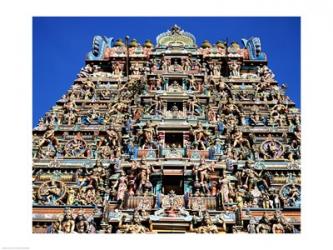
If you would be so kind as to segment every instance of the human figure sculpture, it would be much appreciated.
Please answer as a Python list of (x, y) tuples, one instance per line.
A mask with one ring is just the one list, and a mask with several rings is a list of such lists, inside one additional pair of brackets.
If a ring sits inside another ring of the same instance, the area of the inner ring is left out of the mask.
[(210, 133), (209, 131), (204, 129), (202, 124), (200, 123), (202, 122), (198, 122), (194, 130), (191, 125), (191, 132), (194, 137), (194, 142), (198, 143), (199, 147), (200, 145), (203, 150), (206, 150), (206, 147), (204, 143), (205, 139), (210, 135)]
[(195, 113), (199, 113), (201, 112), (201, 108), (196, 97), (194, 95), (193, 98), (188, 101), (188, 105), (189, 109), (188, 110), (192, 116)]
[(119, 209), (122, 209), (124, 204), (123, 205), (125, 194), (126, 190), (127, 192), (128, 183), (128, 179), (125, 172), (123, 171), (122, 170), (120, 176), (116, 182), (113, 187), (116, 189), (117, 189), (117, 194), (116, 198), (119, 206)]
[(147, 142), (151, 142), (153, 141), (155, 136), (156, 136), (156, 126), (158, 125), (154, 125), (150, 119), (148, 122), (147, 121), (143, 128), (144, 136), (144, 141)]
[(229, 62), (230, 77), (233, 78), (240, 78), (240, 64), (235, 61), (234, 61), (230, 63)]
[(256, 232), (256, 228), (255, 219), (252, 217), (249, 222), (248, 226), (247, 227), (247, 232), (250, 234), (255, 234)]
[(79, 233), (88, 233), (89, 231), (89, 224), (84, 214), (84, 211), (81, 209), (80, 209), (77, 216), (76, 215), (75, 222), (75, 231)]
[(132, 75), (140, 75), (140, 71), (141, 69), (138, 62), (137, 62), (130, 67), (130, 68)]
[(192, 68), (190, 60), (187, 58), (186, 58), (182, 60), (182, 64), (183, 70), (187, 72), (191, 70)]
[(243, 137), (243, 135), (242, 131), (241, 131), (237, 128), (234, 133), (233, 136), (233, 147), (239, 146), (241, 147), (245, 146), (249, 148), (251, 148), (251, 146), (249, 140), (247, 140), (247, 139)]
[(115, 76), (120, 76), (122, 75), (122, 71), (121, 67), (119, 63), (115, 63), (112, 67), (113, 71), (112, 74)]
[(262, 81), (269, 81), (274, 80), (275, 75), (274, 74), (271, 69), (267, 68), (269, 67), (265, 65), (261, 67), (259, 67), (257, 69), (258, 75), (260, 76)]
[(243, 170), (242, 176), (245, 180), (243, 184), (244, 186), (245, 184), (249, 191), (250, 191), (256, 187), (259, 182), (261, 182), (266, 190), (270, 189), (267, 182), (262, 176), (264, 170), (261, 170), (260, 173), (258, 173), (251, 167), (247, 165)]
[(49, 125), (42, 138), (40, 142), (39, 143), (38, 147), (40, 148), (46, 144), (53, 144), (51, 145), (56, 146), (58, 145), (58, 141), (56, 137), (55, 138), (55, 133), (53, 125)]
[(214, 162), (210, 164), (211, 165), (206, 164), (202, 161), (198, 167), (193, 169), (193, 173), (195, 176), (195, 180), (197, 180), (204, 194), (209, 194), (208, 181), (209, 183), (210, 177), (210, 172), (214, 172), (215, 163)]
[(211, 75), (214, 76), (219, 77), (221, 74), (221, 66), (215, 63), (214, 62), (212, 66), (211, 64)]
[(143, 193), (144, 190), (150, 190), (152, 186), (152, 185), (149, 179), (150, 179), (150, 176), (151, 172), (155, 172), (154, 171), (153, 167), (146, 164), (145, 160), (141, 160), (140, 164), (138, 164), (132, 165), (132, 171), (136, 169), (138, 170), (138, 175), (137, 173), (136, 179), (138, 183), (137, 188), (136, 190), (137, 194)]
[(256, 228), (256, 232), (259, 233), (269, 233), (271, 232), (271, 228), (269, 224), (269, 220), (267, 216), (267, 214), (268, 213), (264, 212), (262, 217), (259, 221), (259, 223)]
[(215, 234), (219, 232), (217, 227), (218, 226), (214, 225), (213, 221), (210, 216), (208, 212), (209, 211), (205, 211), (202, 217), (202, 221), (201, 226), (195, 229), (195, 232), (198, 233), (213, 233)]
[(120, 228), (121, 233), (145, 233), (149, 231), (149, 229), (142, 225), (141, 222), (142, 219), (138, 210), (135, 210), (133, 214), (132, 220), (131, 220), (130, 224), (124, 224), (124, 219), (127, 217), (123, 216), (122, 216), (118, 227)]
[(220, 194), (222, 198), (222, 202), (224, 203), (228, 203), (230, 202), (229, 198), (229, 194), (232, 189), (231, 183), (230, 182), (228, 178), (226, 173), (224, 172), (222, 177), (219, 179), (220, 189)]
[(60, 222), (61, 232), (66, 233), (73, 233), (75, 228), (75, 221), (73, 216), (73, 212), (70, 208), (66, 208), (68, 209), (65, 209), (64, 216), (58, 220), (60, 220)]

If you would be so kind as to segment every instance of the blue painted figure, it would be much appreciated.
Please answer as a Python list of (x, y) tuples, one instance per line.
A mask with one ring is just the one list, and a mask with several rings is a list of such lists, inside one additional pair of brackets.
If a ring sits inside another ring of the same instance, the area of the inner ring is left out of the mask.
[(248, 50), (249, 54), (249, 58), (250, 60), (265, 61), (267, 60), (267, 57), (265, 53), (261, 51), (261, 43), (260, 38), (256, 37), (252, 37), (247, 40), (248, 39), (242, 39), (242, 41), (244, 45)]
[(92, 51), (89, 52), (86, 57), (87, 60), (102, 60), (104, 56), (104, 53), (106, 48), (110, 48), (112, 47), (111, 43), (112, 43), (113, 39), (112, 37), (108, 38), (105, 36), (94, 36), (92, 47)]
[(224, 131), (224, 124), (221, 118), (219, 116), (217, 124), (217, 131), (218, 135), (222, 135)]
[(215, 155), (216, 151), (215, 153), (215, 148), (213, 144), (211, 144), (208, 149), (208, 156), (209, 160), (215, 160)]

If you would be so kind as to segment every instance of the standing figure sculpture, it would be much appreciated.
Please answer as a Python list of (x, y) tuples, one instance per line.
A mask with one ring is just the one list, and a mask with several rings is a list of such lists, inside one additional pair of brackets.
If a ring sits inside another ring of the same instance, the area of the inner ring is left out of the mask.
[(230, 78), (240, 78), (240, 64), (238, 62), (234, 61), (230, 63), (229, 62)]
[(127, 190), (128, 182), (128, 180), (125, 172), (123, 171), (121, 171), (121, 174), (119, 178), (115, 184), (113, 185), (114, 189), (117, 189), (117, 196), (116, 198), (118, 203), (119, 209), (123, 209), (125, 194)]

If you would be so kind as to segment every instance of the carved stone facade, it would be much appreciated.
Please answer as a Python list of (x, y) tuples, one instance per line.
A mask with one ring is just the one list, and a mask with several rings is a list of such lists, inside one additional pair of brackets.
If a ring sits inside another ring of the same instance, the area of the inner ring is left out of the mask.
[(99, 36), (94, 37), (92, 51), (87, 54), (85, 66), (81, 69), (71, 88), (41, 120), (33, 132), (33, 233), (158, 233), (163, 232), (216, 233), (300, 233), (301, 181), (300, 161), (301, 157), (301, 124), (300, 111), (285, 94), (285, 85), (278, 84), (272, 71), (267, 65), (267, 56), (261, 49), (260, 38), (242, 39), (244, 47), (235, 42), (229, 43), (219, 41), (213, 45), (207, 40), (198, 47), (194, 36), (175, 25), (168, 31), (159, 35), (155, 45), (148, 39), (142, 46), (135, 40), (130, 41)]

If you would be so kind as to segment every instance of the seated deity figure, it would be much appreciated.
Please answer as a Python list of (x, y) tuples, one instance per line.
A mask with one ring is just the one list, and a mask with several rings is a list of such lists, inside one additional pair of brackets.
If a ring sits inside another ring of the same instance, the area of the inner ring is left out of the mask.
[(75, 222), (75, 231), (78, 233), (88, 233), (89, 231), (89, 223), (86, 218), (84, 214), (84, 213), (83, 209), (80, 209), (77, 216), (76, 215)]
[(245, 145), (246, 147), (251, 148), (250, 142), (245, 138), (244, 139), (243, 134), (237, 127), (233, 135), (233, 139), (234, 143), (233, 142), (233, 147), (239, 146), (242, 147)]
[(177, 81), (173, 81), (173, 82), (168, 88), (168, 92), (182, 92), (183, 90), (182, 88)]
[(177, 60), (176, 59), (173, 65), (170, 65), (169, 70), (170, 71), (179, 72), (183, 71), (183, 69), (182, 65), (179, 64)]
[(72, 210), (70, 209), (65, 209), (65, 213), (63, 217), (63, 218), (60, 219), (61, 223), (60, 228), (62, 233), (73, 233), (75, 229), (75, 223)]
[(288, 193), (287, 202), (289, 206), (293, 206), (295, 205), (297, 200), (300, 198), (301, 194), (295, 184), (291, 184), (291, 187)]
[(256, 232), (259, 233), (269, 233), (271, 232), (271, 228), (269, 224), (269, 220), (266, 212), (265, 211), (262, 217), (259, 221), (259, 223), (256, 228)]
[(140, 221), (144, 220), (140, 214), (138, 210), (135, 210), (133, 214), (132, 220), (131, 220), (130, 224), (124, 224), (124, 223), (126, 216), (122, 216), (120, 220), (120, 222), (118, 226), (119, 228), (119, 233), (145, 233), (149, 232), (149, 229), (142, 225)]
[(217, 227), (214, 223), (211, 217), (210, 216), (208, 211), (206, 211), (203, 213), (204, 214), (198, 217), (202, 217), (201, 227), (200, 225), (199, 227), (194, 229), (195, 232), (198, 233), (213, 233), (215, 234), (219, 232)]
[(86, 125), (95, 124), (103, 124), (103, 118), (95, 108), (93, 106), (93, 108), (89, 110), (87, 115), (82, 117), (81, 122)]

